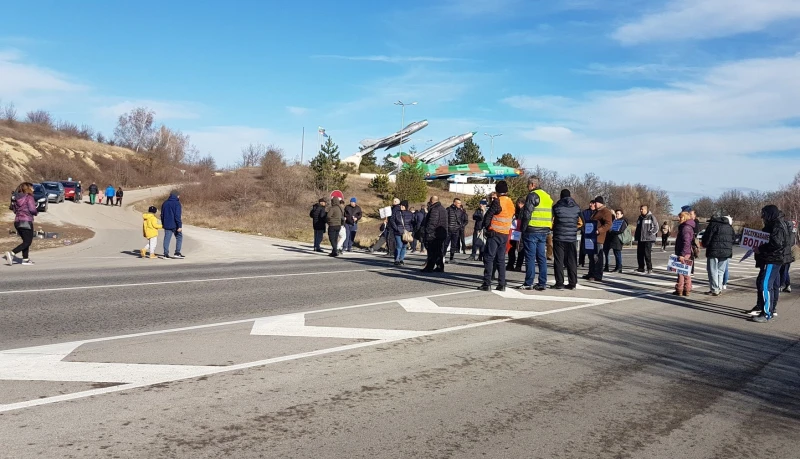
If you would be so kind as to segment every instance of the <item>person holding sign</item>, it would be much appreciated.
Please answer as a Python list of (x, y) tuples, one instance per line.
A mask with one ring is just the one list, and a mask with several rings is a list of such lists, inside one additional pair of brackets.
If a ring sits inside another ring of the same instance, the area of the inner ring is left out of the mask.
[(775, 205), (769, 205), (762, 208), (761, 217), (765, 224), (763, 231), (770, 234), (768, 242), (760, 245), (753, 249), (755, 255), (756, 265), (760, 270), (757, 280), (757, 287), (758, 291), (757, 304), (749, 313), (753, 321), (759, 323), (764, 323), (772, 319), (778, 302), (780, 282), (780, 269), (785, 259), (785, 251), (790, 237), (780, 211)]
[[(679, 223), (678, 233), (675, 244), (675, 254), (681, 264), (689, 266), (693, 265), (692, 254), (692, 240), (694, 237), (694, 232), (695, 222), (687, 211), (679, 214)], [(674, 293), (673, 294), (679, 296), (689, 296), (692, 288), (691, 272), (686, 274), (678, 273), (678, 277)]]
[(624, 240), (626, 236), (630, 239), (630, 233), (628, 230), (628, 224), (624, 217), (622, 209), (615, 210), (615, 219), (610, 230), (604, 247), (605, 253), (605, 272), (610, 272), (609, 267), (609, 252), (613, 250), (615, 261), (615, 268), (613, 272), (622, 273), (622, 253), (623, 245), (630, 242)]

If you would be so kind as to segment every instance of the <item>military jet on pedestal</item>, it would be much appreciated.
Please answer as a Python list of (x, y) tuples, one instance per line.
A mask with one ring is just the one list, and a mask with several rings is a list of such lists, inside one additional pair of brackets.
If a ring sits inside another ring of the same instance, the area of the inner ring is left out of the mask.
[(411, 140), (410, 136), (428, 126), (428, 120), (424, 120), (417, 122), (413, 122), (408, 125), (399, 131), (386, 137), (379, 139), (365, 139), (360, 142), (361, 146), (360, 151), (349, 157), (343, 159), (342, 161), (347, 163), (360, 164), (361, 158), (364, 155), (380, 149), (387, 150), (398, 146)]

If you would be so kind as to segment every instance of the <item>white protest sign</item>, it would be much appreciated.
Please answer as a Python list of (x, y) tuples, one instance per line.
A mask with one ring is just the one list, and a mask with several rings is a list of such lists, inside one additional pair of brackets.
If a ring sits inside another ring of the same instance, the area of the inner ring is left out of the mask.
[(741, 240), (740, 247), (749, 249), (753, 249), (769, 241), (769, 233), (764, 232), (755, 230), (748, 228), (744, 228)]
[(388, 207), (380, 208), (379, 210), (379, 214), (381, 219), (387, 218), (392, 216), (392, 211), (391, 207), (386, 206)]
[(691, 266), (686, 264), (680, 263), (678, 255), (671, 255), (668, 263), (667, 268), (668, 272), (674, 273), (687, 276), (691, 275)]

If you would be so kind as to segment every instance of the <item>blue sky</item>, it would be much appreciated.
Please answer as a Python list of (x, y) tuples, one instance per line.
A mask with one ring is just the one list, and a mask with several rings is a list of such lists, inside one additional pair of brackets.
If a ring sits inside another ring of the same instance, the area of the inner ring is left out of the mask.
[(4, 4), (0, 36), (0, 99), (14, 102), (20, 111), (42, 108), (71, 121), (90, 124), (109, 134), (119, 114), (142, 104), (154, 109), (160, 122), (187, 132), (203, 154), (210, 153), (223, 165), (235, 163), (241, 147), (252, 141), (278, 145), (292, 158), (299, 158), (302, 127), (306, 128), (306, 158), (314, 148), (316, 126), (324, 126), (346, 155), (357, 150), (358, 140), (390, 134), (400, 127), (400, 109), (391, 104), (397, 100), (420, 103), (406, 110), (406, 122), (426, 118), (431, 125), (413, 137), (417, 146), (469, 131), (478, 131), (477, 140), (489, 156), (489, 140), (483, 132), (504, 134), (495, 140), (495, 157), (508, 151), (522, 158), (526, 166), (542, 165), (564, 174), (594, 172), (608, 180), (649, 183), (670, 190), (677, 204), (700, 194), (715, 195), (728, 188), (772, 189), (791, 180), (800, 167), (800, 6), (799, 0), (602, 0), (461, 0), (386, 2), (238, 1), (226, 2), (84, 2), (43, 1)]

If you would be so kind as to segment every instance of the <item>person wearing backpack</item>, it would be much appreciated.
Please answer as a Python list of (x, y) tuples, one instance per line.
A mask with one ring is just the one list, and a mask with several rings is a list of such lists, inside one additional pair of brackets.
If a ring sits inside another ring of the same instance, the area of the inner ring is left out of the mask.
[[(606, 240), (609, 251), (613, 251), (615, 259), (615, 265), (614, 272), (618, 273), (622, 273), (622, 250), (625, 243), (626, 236), (630, 238), (630, 230), (627, 222), (621, 209), (616, 209), (614, 222), (612, 224), (612, 228), (609, 232)], [(608, 255), (606, 256), (605, 265), (605, 272), (610, 272)]]

